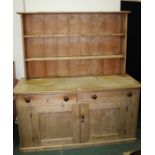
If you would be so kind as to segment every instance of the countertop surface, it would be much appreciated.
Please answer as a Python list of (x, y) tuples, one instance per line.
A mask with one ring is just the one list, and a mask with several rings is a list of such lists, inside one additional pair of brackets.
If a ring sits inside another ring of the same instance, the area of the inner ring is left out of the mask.
[(111, 90), (118, 89), (119, 89), (139, 88), (141, 84), (130, 76), (126, 74), (122, 76), (118, 75), (108, 76), (98, 76), (76, 77), (60, 78), (32, 79), (29, 80), (21, 79), (18, 83), (14, 89), (14, 94), (36, 93), (41, 93), (60, 92), (67, 92), (86, 91), (91, 91), (106, 90), (113, 89)]

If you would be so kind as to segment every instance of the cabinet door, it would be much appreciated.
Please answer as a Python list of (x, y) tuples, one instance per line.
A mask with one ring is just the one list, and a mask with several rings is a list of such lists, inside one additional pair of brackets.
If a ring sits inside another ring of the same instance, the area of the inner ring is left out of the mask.
[(126, 117), (126, 113), (128, 102), (129, 101), (103, 101), (105, 102), (99, 101), (101, 102), (87, 103), (82, 103), (81, 106), (81, 142), (90, 141), (108, 140), (119, 139), (123, 137), (124, 136), (125, 126)]
[(79, 142), (80, 133), (79, 130), (80, 125), (79, 114), (79, 105), (77, 104), (70, 104), (72, 103), (66, 104), (60, 104), (56, 103), (58, 104), (44, 105), (36, 105), (38, 106), (32, 105), (31, 107), (31, 111), (32, 129), (34, 145), (37, 146), (53, 145), (66, 144)]

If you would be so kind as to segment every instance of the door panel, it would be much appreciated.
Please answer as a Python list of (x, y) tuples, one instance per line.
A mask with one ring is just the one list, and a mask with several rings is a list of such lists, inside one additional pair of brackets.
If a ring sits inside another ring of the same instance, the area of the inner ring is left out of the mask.
[(124, 133), (125, 122), (126, 118), (126, 108), (128, 105), (128, 101), (120, 101), (118, 102), (114, 101), (108, 102), (102, 102), (86, 103), (82, 103), (81, 106), (81, 142), (90, 141), (103, 140), (107, 140), (119, 138), (123, 137)]
[(34, 145), (37, 146), (42, 145), (61, 144), (74, 143), (79, 142), (80, 133), (79, 110), (79, 105), (77, 104), (60, 104), (56, 104), (43, 106), (42, 105), (38, 106), (31, 106), (31, 111), (32, 115), (31, 120), (32, 118), (32, 125), (33, 135)]

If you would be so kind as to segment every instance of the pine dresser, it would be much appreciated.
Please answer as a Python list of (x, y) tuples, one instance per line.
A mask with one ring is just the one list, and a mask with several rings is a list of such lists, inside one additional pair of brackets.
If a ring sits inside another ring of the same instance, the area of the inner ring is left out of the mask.
[(20, 12), (22, 27), (23, 48), (24, 54), (25, 78), (21, 79), (14, 90), (16, 97), (16, 105), (19, 122), (19, 129), (21, 148), (22, 151), (36, 151), (41, 150), (74, 148), (124, 142), (136, 141), (136, 134), (140, 87), (140, 83), (126, 73), (127, 20), (129, 11), (121, 11), (119, 12)]

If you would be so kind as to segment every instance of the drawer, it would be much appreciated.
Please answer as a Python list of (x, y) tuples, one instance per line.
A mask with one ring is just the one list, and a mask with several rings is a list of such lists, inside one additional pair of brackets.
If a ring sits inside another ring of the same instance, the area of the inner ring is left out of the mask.
[(36, 105), (41, 104), (56, 104), (60, 103), (62, 104), (71, 103), (75, 104), (76, 102), (76, 93), (65, 93), (61, 94), (57, 93), (56, 94), (52, 94), (36, 95), (22, 95), (17, 97), (17, 103), (18, 105), (27, 104), (35, 105), (38, 104)]
[(77, 96), (77, 100), (78, 102), (87, 101), (92, 101), (90, 102), (94, 101), (109, 100), (113, 100), (128, 99), (132, 99), (134, 95), (135, 97), (136, 93), (136, 90), (130, 89), (128, 90), (115, 90), (103, 91), (83, 92), (79, 92)]

